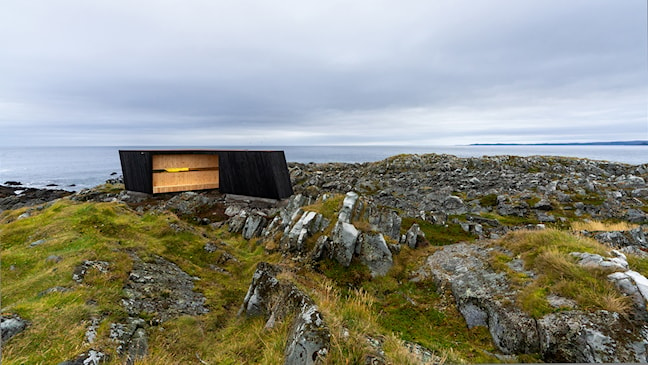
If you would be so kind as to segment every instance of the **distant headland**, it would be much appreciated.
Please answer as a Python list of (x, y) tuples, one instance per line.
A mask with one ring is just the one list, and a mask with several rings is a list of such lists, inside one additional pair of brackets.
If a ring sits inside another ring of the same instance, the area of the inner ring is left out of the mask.
[(633, 141), (623, 141), (601, 142), (578, 142), (556, 143), (480, 143), (470, 144), (470, 146), (534, 146), (568, 146), (572, 145), (577, 146), (621, 146), (644, 145), (648, 145), (648, 140), (637, 140)]

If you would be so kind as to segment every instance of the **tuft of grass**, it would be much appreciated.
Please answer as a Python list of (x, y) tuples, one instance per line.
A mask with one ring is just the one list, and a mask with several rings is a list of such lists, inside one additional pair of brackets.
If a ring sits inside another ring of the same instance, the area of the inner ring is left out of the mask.
[(462, 242), (468, 242), (476, 240), (477, 236), (464, 231), (459, 224), (450, 223), (446, 225), (436, 225), (422, 219), (407, 217), (402, 218), (401, 234), (405, 234), (410, 227), (416, 222), (430, 244), (439, 246)]
[(497, 220), (500, 223), (507, 226), (522, 226), (532, 224), (538, 224), (539, 222), (535, 216), (522, 216), (524, 217), (516, 216), (502, 216), (498, 214), (494, 213), (481, 213), (480, 215), (485, 218)]
[(571, 223), (571, 229), (575, 231), (626, 231), (631, 230), (638, 227), (638, 225), (627, 222), (605, 222), (594, 220), (588, 221), (577, 221)]
[(601, 206), (606, 201), (605, 197), (597, 194), (582, 195), (578, 194), (574, 194), (573, 196), (572, 194), (572, 201), (577, 202), (581, 202), (587, 205), (596, 206)]
[(627, 314), (631, 306), (630, 299), (619, 292), (607, 278), (608, 272), (598, 269), (585, 268), (577, 264), (576, 259), (570, 256), (570, 252), (583, 252), (607, 255), (607, 248), (594, 240), (574, 235), (568, 232), (551, 229), (539, 231), (518, 231), (510, 233), (500, 240), (497, 244), (509, 249), (515, 256), (520, 256), (524, 260), (526, 269), (538, 273), (537, 277), (524, 287), (518, 285), (521, 290), (518, 299), (520, 306), (528, 313), (537, 318), (556, 310), (547, 303), (546, 296), (552, 293), (575, 300), (582, 309), (589, 310), (605, 310)]
[(479, 200), (482, 207), (493, 207), (497, 206), (497, 194), (487, 194), (489, 195), (482, 196)]
[(303, 211), (313, 211), (321, 214), (325, 217), (329, 219), (336, 218), (338, 212), (342, 205), (345, 195), (341, 194), (334, 194), (330, 196), (325, 200), (319, 200), (313, 204), (302, 207)]

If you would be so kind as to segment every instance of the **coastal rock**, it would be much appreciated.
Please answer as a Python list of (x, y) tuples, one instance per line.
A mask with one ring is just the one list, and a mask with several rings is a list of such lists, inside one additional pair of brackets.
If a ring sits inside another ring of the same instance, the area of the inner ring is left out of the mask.
[(626, 231), (612, 231), (587, 233), (585, 234), (590, 235), (598, 241), (607, 245), (618, 248), (630, 246), (636, 246), (648, 248), (648, 242), (645, 234), (641, 227), (639, 227)]
[(648, 314), (646, 306), (646, 303), (648, 299), (648, 279), (639, 273), (631, 270), (622, 272), (618, 272), (608, 275), (608, 279), (614, 283), (621, 291), (633, 299), (633, 301), (637, 318), (643, 318), (644, 320), (648, 318)]
[(2, 314), (0, 317), (0, 344), (4, 343), (16, 335), (23, 331), (28, 327), (29, 323), (16, 314)]
[[(504, 253), (499, 248), (482, 244), (455, 244), (447, 246), (428, 257), (415, 280), (434, 280), (441, 292), (450, 291), (468, 327), (486, 326), (499, 350), (508, 355), (538, 353), (545, 362), (581, 363), (586, 362), (645, 362), (648, 343), (642, 324), (630, 322), (617, 314), (605, 311), (590, 312), (575, 310), (552, 313), (535, 320), (514, 305), (517, 293), (510, 285), (505, 273), (495, 272), (489, 264), (489, 255), (494, 250)], [(627, 266), (623, 265), (622, 255), (608, 259), (597, 255), (577, 253), (583, 264), (619, 269), (626, 267), (626, 271), (613, 274), (611, 280), (616, 280), (618, 286), (625, 287), (629, 283), (636, 284), (635, 278), (628, 275)], [(638, 279), (641, 284), (633, 286), (638, 294), (648, 288), (648, 280)], [(633, 290), (627, 290), (628, 295), (634, 295)]]
[(137, 317), (142, 313), (149, 313), (154, 317), (150, 320), (155, 323), (160, 323), (184, 314), (191, 315), (198, 315), (209, 312), (205, 305), (205, 296), (193, 291), (193, 278), (183, 271), (175, 264), (155, 255), (144, 261), (137, 256), (133, 254), (133, 268), (123, 289), (125, 297), (122, 301), (122, 305), (131, 317)]
[(436, 252), (426, 260), (425, 270), (430, 270), (431, 276), (440, 289), (446, 288), (450, 290), (456, 301), (458, 309), (464, 317), (469, 328), (477, 326), (487, 326), (495, 344), (504, 354), (534, 353), (539, 351), (539, 339), (537, 329), (533, 320), (510, 303), (514, 303), (516, 293), (509, 285), (505, 273), (495, 273), (488, 265), (488, 255), (493, 249), (484, 245), (454, 244)]
[(102, 273), (107, 273), (110, 265), (107, 261), (88, 261), (86, 260), (76, 267), (72, 276), (73, 280), (80, 284), (82, 283), (86, 275), (89, 270), (96, 270)]
[(38, 189), (30, 188), (24, 189), (13, 187), (3, 187), (0, 190), (0, 212), (7, 210), (11, 210), (39, 205), (74, 194), (73, 192), (57, 189)]
[(345, 223), (350, 223), (351, 221), (354, 208), (358, 200), (359, 196), (356, 192), (347, 192), (344, 199), (343, 203), (338, 215), (338, 222)]
[(299, 289), (292, 283), (278, 280), (276, 276), (282, 271), (280, 267), (263, 262), (258, 264), (251, 283), (238, 315), (257, 316), (263, 316), (267, 319), (266, 328), (272, 328), (277, 321), (282, 321), (292, 317), (292, 323), (285, 351), (285, 359), (284, 364), (314, 364), (327, 354), (330, 340), (330, 334), (321, 314), (311, 298)]
[(348, 267), (350, 264), (354, 254), (357, 241), (360, 233), (353, 224), (344, 222), (338, 221), (332, 232), (331, 243), (330, 241), (331, 252), (331, 256), (341, 264)]
[(117, 353), (123, 360), (125, 364), (130, 365), (134, 364), (138, 360), (144, 358), (148, 352), (148, 342), (145, 327), (145, 322), (139, 318), (131, 318), (128, 319), (126, 324), (116, 323), (111, 324), (110, 331), (110, 338), (118, 344)]
[(635, 223), (639, 223), (639, 224), (648, 222), (648, 216), (643, 211), (636, 209), (628, 209), (626, 213), (625, 217), (628, 222)]
[(408, 230), (404, 236), (404, 240), (403, 243), (408, 245), (412, 250), (425, 244), (426, 241), (424, 232), (420, 228), (420, 226), (415, 222)]
[(391, 239), (396, 241), (400, 241), (400, 231), (402, 223), (402, 218), (396, 211), (392, 210), (382, 210), (379, 214), (369, 217), (369, 223), (374, 226), (378, 227), (378, 230)]
[(362, 263), (366, 265), (370, 269), (372, 277), (381, 276), (385, 276), (393, 264), (392, 254), (387, 245), (383, 235), (379, 233), (375, 234), (364, 233), (360, 237), (358, 246), (359, 250), (358, 255)]
[(590, 267), (599, 268), (604, 270), (623, 271), (628, 270), (628, 264), (626, 256), (618, 251), (614, 250), (610, 253), (615, 257), (606, 257), (596, 254), (576, 252), (572, 252), (571, 255), (579, 259), (579, 265), (586, 267)]
[[(449, 155), (426, 154), (396, 156), (374, 163), (352, 164), (333, 163), (325, 164), (290, 164), (291, 168), (299, 170), (300, 176), (294, 187), (295, 192), (304, 192), (310, 187), (314, 186), (338, 193), (345, 193), (358, 182), (365, 187), (369, 186), (365, 182), (379, 181), (375, 191), (365, 189), (364, 193), (371, 196), (377, 206), (390, 207), (399, 210), (405, 216), (416, 216), (422, 211), (435, 213), (446, 212), (463, 214), (462, 202), (467, 212), (494, 211), (503, 216), (528, 217), (530, 208), (536, 211), (547, 211), (560, 208), (560, 204), (581, 204), (576, 214), (587, 214), (596, 219), (625, 219), (627, 210), (631, 209), (629, 217), (639, 222), (646, 219), (639, 212), (646, 201), (633, 201), (628, 198), (644, 199), (642, 183), (648, 178), (645, 167), (581, 159), (547, 156), (518, 157), (514, 156), (485, 156), (478, 158), (461, 158)], [(607, 193), (613, 191), (618, 193), (614, 203), (600, 204), (605, 200)], [(494, 203), (480, 199), (493, 194), (500, 198)], [(537, 197), (541, 198), (531, 208), (528, 203)]]
[(316, 233), (321, 231), (327, 227), (329, 223), (321, 214), (312, 211), (302, 212), (302, 213), (292, 226), (288, 227), (281, 239), (281, 247), (284, 252), (300, 252), (304, 249), (305, 240)]
[(86, 352), (80, 354), (72, 360), (68, 360), (60, 363), (57, 365), (95, 365), (102, 364), (110, 362), (110, 356), (99, 350), (91, 349)]
[(263, 229), (267, 223), (267, 219), (263, 216), (259, 214), (254, 214), (247, 217), (243, 226), (242, 231), (243, 238), (248, 240), (252, 238), (260, 235)]
[(464, 214), (468, 211), (462, 199), (456, 196), (449, 196), (442, 202), (442, 211), (449, 215), (457, 215)]
[(628, 324), (615, 313), (600, 311), (589, 313), (578, 311), (569, 311), (549, 314), (537, 321), (541, 343), (541, 351), (544, 362), (569, 363), (607, 363), (646, 362), (646, 347), (648, 343), (647, 339), (642, 336), (635, 339), (624, 329)]
[(284, 365), (308, 365), (321, 363), (323, 359), (327, 355), (330, 341), (330, 334), (325, 324), (321, 314), (316, 305), (305, 305), (296, 316), (290, 330), (285, 351), (285, 358)]

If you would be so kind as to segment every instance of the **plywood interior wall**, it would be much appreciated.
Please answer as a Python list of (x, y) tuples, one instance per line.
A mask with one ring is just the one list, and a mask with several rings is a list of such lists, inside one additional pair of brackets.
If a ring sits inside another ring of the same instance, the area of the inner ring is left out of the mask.
[[(153, 193), (161, 193), (193, 190), (214, 189), (219, 188), (219, 156), (215, 154), (172, 154), (164, 155), (152, 155), (153, 181)], [(178, 172), (169, 172), (166, 170), (185, 170)]]
[(185, 167), (194, 168), (218, 168), (219, 164), (218, 154), (170, 154), (168, 155), (153, 155), (152, 167), (154, 171), (169, 168), (181, 168)]

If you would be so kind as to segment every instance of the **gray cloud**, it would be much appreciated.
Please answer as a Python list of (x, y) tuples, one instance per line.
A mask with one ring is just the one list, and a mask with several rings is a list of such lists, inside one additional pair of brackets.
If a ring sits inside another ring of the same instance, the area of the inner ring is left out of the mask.
[(33, 2), (6, 0), (0, 18), (0, 75), (0, 123), (2, 144), (193, 145), (271, 144), (444, 144), (486, 142), (528, 142), (648, 139), (646, 107), (648, 72), (646, 68), (646, 3), (639, 1), (589, 0), (557, 1), (426, 1), (258, 1), (94, 1), (66, 0)]

